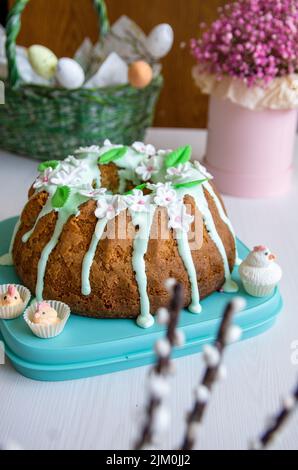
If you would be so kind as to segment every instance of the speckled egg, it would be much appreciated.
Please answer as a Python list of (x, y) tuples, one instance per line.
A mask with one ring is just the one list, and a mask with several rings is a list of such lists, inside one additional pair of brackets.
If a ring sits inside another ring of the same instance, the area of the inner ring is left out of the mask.
[(152, 80), (153, 76), (153, 72), (152, 68), (147, 62), (143, 61), (137, 61), (132, 63), (129, 67), (128, 76), (129, 81), (131, 85), (132, 86), (136, 88), (144, 88), (150, 84)]
[(57, 66), (58, 60), (55, 54), (49, 49), (41, 45), (32, 45), (28, 50), (28, 58), (31, 65), (34, 71), (40, 76), (46, 79), (51, 79), (55, 75)]
[(172, 27), (168, 24), (159, 24), (152, 30), (147, 38), (146, 44), (149, 52), (154, 58), (158, 59), (166, 56), (171, 49), (174, 41), (174, 33)]
[(74, 60), (70, 58), (61, 58), (58, 62), (56, 74), (56, 80), (58, 81), (59, 85), (67, 89), (75, 89), (80, 88), (83, 84), (85, 80), (85, 76), (84, 71), (80, 64)]

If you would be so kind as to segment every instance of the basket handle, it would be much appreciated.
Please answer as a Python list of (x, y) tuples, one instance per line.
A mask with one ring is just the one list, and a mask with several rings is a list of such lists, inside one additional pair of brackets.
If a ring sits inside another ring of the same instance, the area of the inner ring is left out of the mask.
[[(6, 26), (6, 53), (8, 65), (8, 79), (9, 85), (13, 88), (17, 87), (20, 84), (21, 80), (18, 70), (16, 59), (16, 42), (21, 26), (21, 16), (29, 0), (17, 0), (8, 15)], [(104, 37), (109, 31), (110, 27), (105, 0), (93, 0), (94, 5), (99, 17), (99, 21), (101, 37)]]

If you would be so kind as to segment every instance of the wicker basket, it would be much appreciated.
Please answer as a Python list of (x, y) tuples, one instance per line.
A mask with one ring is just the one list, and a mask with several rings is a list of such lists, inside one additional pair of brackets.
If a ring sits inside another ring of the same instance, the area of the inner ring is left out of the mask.
[[(19, 75), (16, 63), (16, 40), (20, 29), (22, 12), (29, 0), (17, 0), (9, 14), (6, 29), (7, 36), (6, 51), (8, 61), (9, 77), (5, 85), (6, 104), (0, 107), (0, 148), (39, 159), (61, 159), (73, 152), (76, 147), (102, 143), (107, 138), (114, 142), (129, 144), (137, 140), (143, 140), (146, 130), (152, 123), (155, 106), (162, 86), (163, 80), (161, 75), (157, 76), (148, 87), (141, 90), (135, 89), (128, 85), (91, 89), (67, 90), (55, 87), (22, 84)], [(95, 6), (99, 16), (100, 29), (102, 38), (109, 30), (109, 23), (104, 0), (93, 0)]]

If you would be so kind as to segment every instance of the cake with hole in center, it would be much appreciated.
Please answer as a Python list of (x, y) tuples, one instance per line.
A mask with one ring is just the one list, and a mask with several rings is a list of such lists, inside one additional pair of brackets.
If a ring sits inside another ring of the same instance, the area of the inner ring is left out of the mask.
[(49, 161), (38, 165), (39, 174), (29, 192), (29, 197), (14, 232), (11, 248), (12, 261), (21, 280), (40, 301), (49, 299), (62, 301), (69, 305), (73, 313), (98, 318), (136, 318), (139, 326), (147, 327), (153, 324), (156, 311), (167, 303), (169, 294), (164, 286), (167, 278), (175, 278), (183, 284), (185, 295), (185, 306), (193, 315), (201, 312), (201, 299), (220, 289), (229, 292), (236, 292), (237, 286), (230, 276), (237, 256), (234, 231), (228, 218), (222, 201), (212, 181), (211, 175), (197, 162), (191, 162), (191, 146), (186, 146), (173, 150), (156, 150), (153, 146), (137, 142), (130, 146), (114, 145), (107, 139), (102, 147), (94, 146), (79, 149), (63, 161)]

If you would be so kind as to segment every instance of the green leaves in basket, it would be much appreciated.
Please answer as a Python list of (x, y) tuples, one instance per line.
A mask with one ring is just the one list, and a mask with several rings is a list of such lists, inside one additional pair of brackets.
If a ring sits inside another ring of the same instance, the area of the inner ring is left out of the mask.
[(70, 187), (66, 186), (59, 186), (56, 191), (52, 198), (51, 202), (54, 209), (62, 208), (65, 205), (70, 195)]
[(126, 153), (128, 149), (128, 147), (124, 146), (122, 147), (114, 148), (108, 151), (101, 155), (98, 161), (99, 164), (107, 164), (119, 159), (123, 157)]
[(38, 171), (41, 172), (42, 172), (49, 168), (55, 169), (59, 164), (60, 163), (56, 160), (50, 160), (52, 161), (48, 161), (41, 163), (38, 167)]
[(190, 145), (186, 145), (188, 146), (178, 148), (174, 151), (167, 155), (166, 159), (165, 160), (165, 164), (166, 168), (169, 168), (178, 166), (179, 164), (183, 164), (190, 160), (192, 152), (192, 149)]
[(195, 186), (200, 185), (206, 181), (208, 181), (208, 180), (206, 177), (205, 179), (197, 180), (190, 182), (182, 183), (173, 185), (175, 189), (186, 188), (191, 188)]
[(125, 193), (125, 195), (129, 195), (133, 193), (134, 190), (142, 190), (146, 188), (147, 184), (148, 183), (144, 183), (142, 184), (141, 184), (135, 187), (131, 190)]

